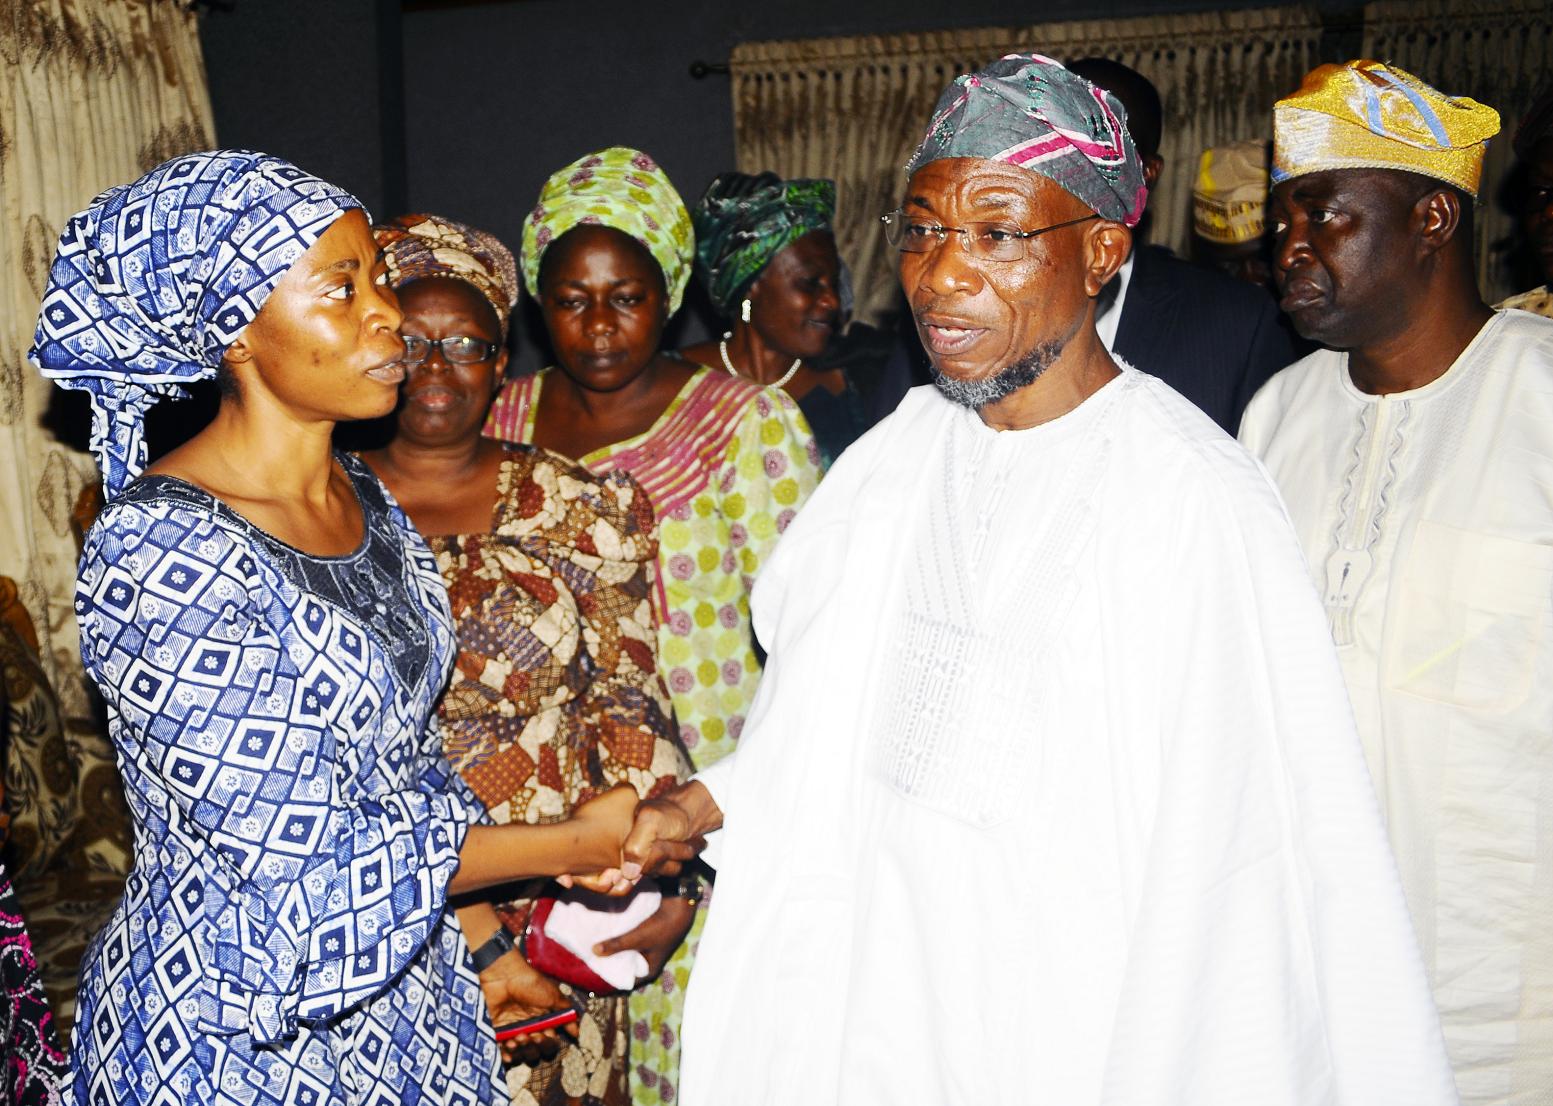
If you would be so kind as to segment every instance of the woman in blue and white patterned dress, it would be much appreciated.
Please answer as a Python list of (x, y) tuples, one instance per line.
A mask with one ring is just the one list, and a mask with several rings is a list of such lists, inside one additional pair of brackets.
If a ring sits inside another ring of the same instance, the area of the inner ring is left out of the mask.
[[(556, 827), (477, 825), (484, 812), (443, 759), (431, 717), (455, 648), (438, 566), (398, 506), (362, 463), (330, 450), (334, 422), (388, 413), (402, 375), (399, 312), (359, 201), (277, 158), (224, 150), (168, 161), (135, 183), (108, 191), (69, 223), (59, 242), (32, 356), (49, 377), (90, 392), (107, 505), (86, 541), (77, 596), (84, 662), (108, 702), (110, 727), (135, 822), (135, 860), (122, 903), (84, 959), (73, 1057), (75, 1098), (82, 1104), (163, 1103), (467, 1103), (506, 1101), (490, 1021), (447, 895), (518, 877), (605, 869), (616, 863), (635, 794), (612, 791)], [(213, 424), (144, 474), (143, 414), (150, 405), (194, 379), (217, 378), (224, 396)]]

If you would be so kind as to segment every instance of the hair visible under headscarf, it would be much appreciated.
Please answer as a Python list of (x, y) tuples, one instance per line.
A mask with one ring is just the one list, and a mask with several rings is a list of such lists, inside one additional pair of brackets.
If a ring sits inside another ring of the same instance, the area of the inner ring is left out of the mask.
[(406, 214), (373, 228), (374, 239), (383, 248), (391, 286), (396, 289), (423, 278), (453, 278), (471, 284), (493, 306), (504, 342), (507, 334), (510, 315), (518, 300), (519, 288), (515, 261), (509, 249), (491, 233), (440, 216), (428, 214)]
[(1010, 54), (974, 74), (959, 76), (940, 96), (925, 138), (906, 166), (908, 175), (929, 162), (947, 158), (978, 158), (1010, 163), (1050, 179), (1104, 218), (1134, 227), (1142, 216), (1147, 197), (1141, 161), (1125, 125), (1125, 111), (1115, 97), (1073, 73), (1051, 58), (1036, 54)]
[(726, 318), (773, 257), (805, 235), (832, 227), (835, 211), (836, 188), (833, 181), (821, 179), (783, 180), (768, 171), (755, 176), (735, 172), (722, 174), (714, 179), (692, 213), (696, 242), (697, 266), (715, 308)]
[(105, 497), (112, 499), (144, 469), (144, 413), (162, 398), (184, 395), (188, 383), (216, 376), (225, 350), (255, 317), (286, 272), (344, 212), (364, 206), (355, 197), (281, 159), (250, 151), (221, 150), (186, 155), (163, 163), (133, 183), (109, 189), (69, 220), (59, 240), (29, 359), (61, 386), (90, 392), (93, 410), (92, 448), (102, 470)]
[(543, 255), (553, 241), (578, 225), (595, 225), (617, 229), (641, 243), (662, 268), (671, 314), (678, 310), (689, 278), (694, 252), (693, 230), (685, 204), (665, 173), (646, 153), (626, 147), (610, 147), (582, 157), (552, 174), (543, 187), (537, 204), (525, 221), (520, 261), (525, 288), (538, 299), (538, 275)]

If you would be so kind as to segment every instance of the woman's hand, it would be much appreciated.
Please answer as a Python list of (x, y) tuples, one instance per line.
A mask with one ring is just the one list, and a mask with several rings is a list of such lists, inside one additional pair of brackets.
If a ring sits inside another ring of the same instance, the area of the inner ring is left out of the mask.
[(648, 971), (638, 982), (638, 986), (657, 977), (661, 972), (665, 963), (683, 941), (691, 926), (695, 915), (695, 905), (684, 898), (665, 897), (656, 912), (630, 931), (600, 943), (594, 947), (594, 954), (604, 956), (626, 950), (637, 950), (647, 959)]
[[(579, 845), (578, 862), (570, 874), (558, 876), (558, 882), (565, 887), (579, 886), (587, 890), (615, 897), (631, 892), (640, 874), (639, 868), (633, 865), (628, 873), (622, 869), (621, 846), (633, 823), (637, 800), (635, 789), (622, 783), (575, 807), (569, 821)], [(603, 867), (593, 867), (587, 860), (605, 858)]]
[(568, 820), (543, 824), (472, 825), (468, 830), (459, 853), (460, 864), (447, 889), (450, 896), (460, 896), (495, 885), (535, 877), (556, 878), (568, 873), (581, 873), (590, 876), (589, 889), (618, 895), (629, 891), (640, 873), (621, 876), (623, 840), (630, 828), (637, 801), (636, 791), (629, 785), (619, 785), (576, 807)]
[[(498, 1027), (567, 1008), (569, 1004), (555, 981), (532, 967), (516, 949), (501, 957), (478, 976), (494, 1025)], [(500, 1043), (503, 1058), (508, 1064), (519, 1061), (533, 1064), (553, 1057), (563, 1044), (555, 1028), (508, 1039)], [(561, 1027), (571, 1038), (576, 1036), (574, 1023)]]

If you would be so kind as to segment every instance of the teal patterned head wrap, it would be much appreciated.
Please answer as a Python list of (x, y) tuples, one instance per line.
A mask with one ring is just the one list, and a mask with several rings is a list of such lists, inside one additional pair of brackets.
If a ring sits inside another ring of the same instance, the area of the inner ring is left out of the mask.
[(696, 239), (697, 267), (716, 309), (726, 318), (774, 256), (812, 231), (831, 230), (835, 212), (836, 189), (833, 181), (820, 179), (784, 180), (767, 171), (756, 176), (739, 173), (724, 173), (714, 179), (692, 213)]

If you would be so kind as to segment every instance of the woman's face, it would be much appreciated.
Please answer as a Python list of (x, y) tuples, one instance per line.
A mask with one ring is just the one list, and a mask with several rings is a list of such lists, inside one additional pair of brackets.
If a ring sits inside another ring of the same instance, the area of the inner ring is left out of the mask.
[(401, 329), (405, 336), (434, 340), (471, 339), (491, 352), (475, 362), (449, 361), (444, 346), (431, 346), (422, 362), (407, 365), (397, 423), (399, 437), (410, 444), (426, 446), (452, 445), (478, 438), (491, 402), (502, 381), (508, 355), (502, 347), (502, 337), (496, 313), (490, 302), (473, 286), (463, 280), (434, 278), (416, 280), (397, 289), (403, 317)]
[(393, 292), (388, 288), (385, 268), (364, 213), (357, 208), (341, 216), (285, 274), (253, 320), (224, 354), (245, 407), (267, 399), (304, 421), (345, 421), (383, 416), (393, 409), (404, 374), (399, 328), (402, 317)]
[(788, 357), (808, 359), (820, 356), (840, 325), (839, 271), (840, 265), (832, 234), (828, 231), (815, 231), (805, 235), (774, 256), (750, 289), (751, 323), (765, 344)]
[(539, 273), (540, 305), (558, 362), (572, 380), (589, 391), (612, 392), (634, 382), (657, 354), (668, 314), (666, 289), (661, 268), (642, 245), (621, 230), (585, 224), (567, 231), (546, 250)]

